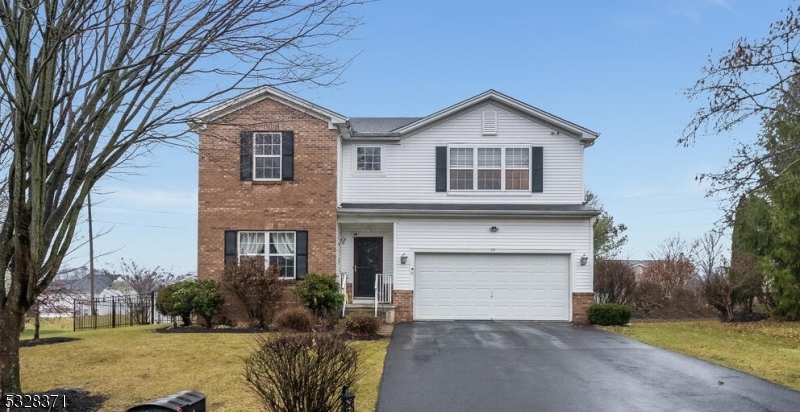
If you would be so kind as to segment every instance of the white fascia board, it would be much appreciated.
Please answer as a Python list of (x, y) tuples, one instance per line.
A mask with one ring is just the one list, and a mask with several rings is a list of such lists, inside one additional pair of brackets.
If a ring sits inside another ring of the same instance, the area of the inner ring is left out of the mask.
[(569, 135), (578, 139), (587, 146), (592, 145), (595, 139), (599, 137), (599, 133), (573, 123), (530, 105), (493, 90), (490, 90), (446, 108), (396, 130), (395, 132), (403, 135), (428, 126), (461, 111), (488, 101), (495, 101), (549, 125)]
[(337, 125), (346, 123), (348, 119), (344, 116), (303, 99), (270, 86), (261, 86), (190, 116), (188, 123), (192, 129), (202, 128), (205, 124), (210, 123), (222, 117), (268, 98), (328, 123), (329, 129), (336, 129)]

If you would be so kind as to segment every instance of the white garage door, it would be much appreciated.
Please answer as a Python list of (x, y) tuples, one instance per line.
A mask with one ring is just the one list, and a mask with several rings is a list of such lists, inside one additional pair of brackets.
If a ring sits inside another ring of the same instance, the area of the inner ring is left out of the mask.
[(416, 269), (414, 318), (419, 320), (569, 320), (569, 255), (478, 254), (416, 254)]

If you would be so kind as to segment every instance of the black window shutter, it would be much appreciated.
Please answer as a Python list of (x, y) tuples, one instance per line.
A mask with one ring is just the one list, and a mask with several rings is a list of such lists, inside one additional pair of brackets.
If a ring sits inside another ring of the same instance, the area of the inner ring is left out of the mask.
[(282, 168), (281, 172), (282, 180), (286, 181), (290, 181), (294, 180), (293, 172), (294, 170), (293, 164), (294, 152), (294, 131), (284, 131), (282, 134)]
[(447, 147), (436, 147), (436, 177), (435, 182), (436, 192), (447, 192)]
[(242, 131), (240, 134), (240, 180), (247, 181), (253, 180), (253, 132), (249, 131)]
[(237, 265), (237, 239), (238, 231), (225, 231), (224, 236), (224, 260), (225, 266), (233, 265)]
[(531, 170), (532, 176), (531, 180), (532, 192), (537, 193), (543, 193), (543, 147), (532, 147), (532, 155)]
[(296, 278), (301, 280), (308, 271), (308, 231), (296, 231)]

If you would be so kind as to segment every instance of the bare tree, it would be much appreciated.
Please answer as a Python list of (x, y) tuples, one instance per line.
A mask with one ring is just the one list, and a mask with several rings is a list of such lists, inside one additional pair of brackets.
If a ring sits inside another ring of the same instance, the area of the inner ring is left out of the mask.
[[(344, 63), (325, 55), (327, 46), (346, 35), (358, 23), (348, 12), (360, 0), (227, 0), (159, 0), (9, 0), (0, 2), (0, 128), (3, 138), (0, 155), (8, 157), (8, 166), (2, 169), (8, 201), (0, 232), (0, 394), (19, 393), (19, 334), (26, 312), (51, 283), (71, 245), (79, 215), (90, 190), (105, 174), (161, 143), (182, 144), (186, 135), (184, 124), (189, 113), (240, 88), (254, 83), (276, 85), (298, 82), (328, 84), (335, 81)], [(214, 90), (198, 96), (197, 83), (218, 85)]]
[(728, 261), (725, 256), (725, 248), (723, 244), (723, 234), (721, 231), (713, 230), (706, 233), (694, 243), (694, 246), (691, 251), (693, 260), (699, 275), (702, 279), (718, 272), (717, 270), (728, 265)]
[(655, 250), (650, 252), (650, 257), (654, 261), (645, 267), (640, 277), (636, 295), (635, 304), (636, 310), (639, 315), (644, 315), (664, 317), (673, 317), (696, 316), (700, 311), (700, 287), (696, 274), (696, 268), (690, 257), (697, 246), (679, 237), (663, 240)]
[[(725, 135), (748, 120), (768, 122), (772, 117), (797, 114), (800, 103), (800, 83), (791, 80), (800, 72), (800, 6), (786, 9), (785, 17), (771, 24), (767, 36), (756, 40), (741, 38), (733, 42), (730, 48), (719, 57), (709, 56), (708, 62), (702, 69), (703, 76), (685, 93), (688, 98), (703, 100), (702, 104), (685, 128), (679, 144), (689, 145), (702, 135)], [(790, 163), (785, 162), (786, 157), (797, 153), (800, 148), (797, 143), (778, 147), (771, 143), (763, 131), (754, 144), (739, 143), (734, 156), (723, 172), (702, 174), (698, 177), (711, 183), (708, 195), (722, 195), (727, 202), (726, 210), (731, 218), (740, 197), (769, 183), (796, 162), (797, 157)], [(762, 172), (764, 168), (770, 166), (779, 166), (776, 174), (766, 178)], [(755, 136), (746, 136), (747, 141)]]
[(120, 274), (120, 278), (138, 295), (144, 295), (153, 292), (157, 292), (166, 286), (178, 280), (175, 275), (158, 267), (152, 269), (138, 264), (134, 261), (128, 260), (121, 258), (118, 268)]

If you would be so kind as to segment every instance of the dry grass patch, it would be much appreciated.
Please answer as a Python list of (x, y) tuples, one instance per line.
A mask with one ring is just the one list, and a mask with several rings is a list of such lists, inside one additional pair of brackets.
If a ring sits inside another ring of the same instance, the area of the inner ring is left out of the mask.
[[(21, 348), (21, 376), (24, 390), (29, 393), (64, 387), (80, 388), (95, 394), (108, 396), (102, 411), (124, 411), (130, 406), (182, 390), (196, 390), (206, 394), (209, 410), (218, 411), (258, 410), (260, 406), (255, 396), (250, 393), (243, 379), (243, 358), (254, 349), (252, 334), (212, 333), (163, 334), (152, 331), (160, 326), (151, 325), (79, 332), (49, 332), (48, 336), (58, 335), (79, 338), (79, 341)], [(374, 410), (388, 339), (367, 342), (352, 342), (361, 352), (359, 369), (365, 375), (354, 389), (359, 410)]]
[(628, 327), (606, 327), (602, 329), (625, 335), (649, 344), (698, 358), (758, 376), (796, 390), (800, 390), (800, 323), (767, 321), (746, 323), (721, 323), (717, 321), (692, 321), (690, 322), (657, 322), (635, 323)]

